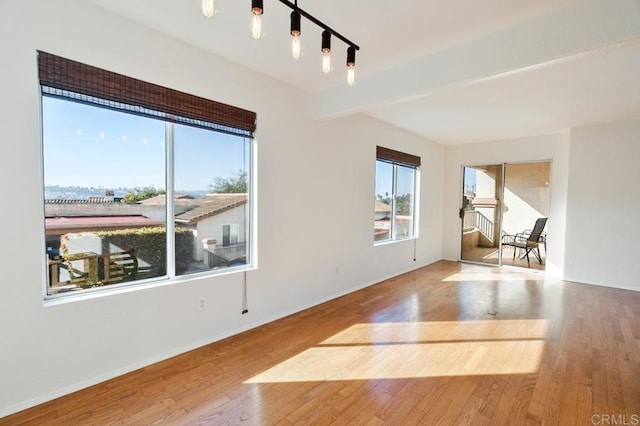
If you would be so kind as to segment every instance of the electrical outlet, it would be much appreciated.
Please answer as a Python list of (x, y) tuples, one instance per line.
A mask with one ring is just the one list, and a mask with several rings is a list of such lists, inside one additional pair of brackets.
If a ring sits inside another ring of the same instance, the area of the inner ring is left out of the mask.
[(205, 310), (206, 304), (204, 299), (200, 299), (199, 304), (199, 310), (201, 311)]

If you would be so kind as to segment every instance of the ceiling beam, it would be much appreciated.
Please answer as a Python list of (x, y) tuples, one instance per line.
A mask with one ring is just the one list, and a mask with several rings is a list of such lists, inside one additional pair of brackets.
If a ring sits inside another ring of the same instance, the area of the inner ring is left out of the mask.
[(484, 80), (502, 75), (549, 64), (609, 46), (614, 46), (640, 37), (640, 3), (636, 0), (580, 0), (557, 12), (529, 20), (523, 23), (396, 66), (383, 72), (367, 75), (365, 70), (360, 70), (358, 84), (348, 90), (338, 87), (318, 94), (309, 100), (310, 113), (317, 119), (328, 119), (367, 111), (375, 108), (418, 99), (443, 90)]

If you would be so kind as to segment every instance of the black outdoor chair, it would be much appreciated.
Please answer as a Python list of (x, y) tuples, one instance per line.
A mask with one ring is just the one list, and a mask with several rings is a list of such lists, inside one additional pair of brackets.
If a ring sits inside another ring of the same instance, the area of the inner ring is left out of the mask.
[(515, 260), (516, 250), (520, 250), (520, 253), (525, 252), (520, 257), (520, 259), (526, 258), (527, 260), (528, 267), (530, 267), (529, 253), (533, 253), (541, 265), (543, 263), (539, 248), (540, 244), (546, 244), (546, 236), (543, 232), (547, 222), (547, 218), (539, 218), (536, 221), (533, 229), (524, 231), (513, 235), (506, 235), (502, 236), (501, 243), (504, 246), (512, 246), (514, 249), (513, 259)]

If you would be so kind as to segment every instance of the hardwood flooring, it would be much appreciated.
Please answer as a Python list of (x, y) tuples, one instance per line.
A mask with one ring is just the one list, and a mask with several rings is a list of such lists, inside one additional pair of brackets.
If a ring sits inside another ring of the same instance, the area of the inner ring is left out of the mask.
[(640, 293), (547, 279), (541, 274), (516, 272), (442, 261), (258, 328), (22, 412), (0, 420), (0, 425), (53, 424), (288, 425), (292, 424), (505, 425), (599, 425), (640, 423)]

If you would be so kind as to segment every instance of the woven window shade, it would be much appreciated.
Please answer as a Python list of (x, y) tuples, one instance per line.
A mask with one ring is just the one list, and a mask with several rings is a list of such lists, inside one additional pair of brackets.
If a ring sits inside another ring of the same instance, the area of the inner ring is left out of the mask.
[(256, 128), (256, 114), (253, 112), (143, 81), (67, 59), (46, 52), (38, 51), (39, 79), (45, 95), (70, 99), (76, 101), (151, 117), (193, 126), (206, 128), (232, 134), (251, 137)]
[(411, 167), (419, 167), (421, 164), (421, 157), (409, 154), (383, 147), (377, 145), (377, 149), (376, 158), (379, 160)]

